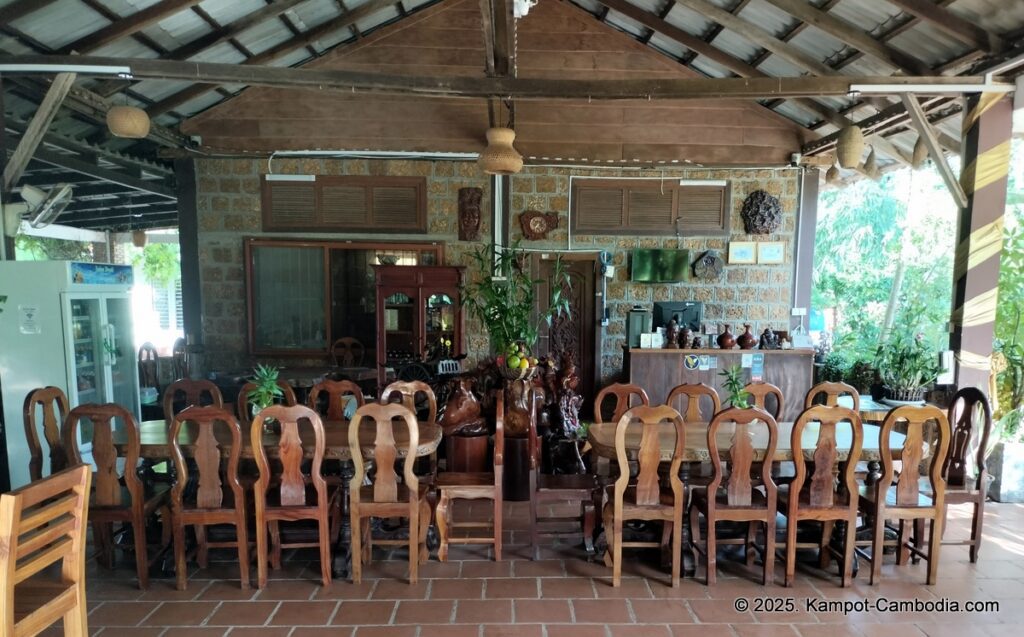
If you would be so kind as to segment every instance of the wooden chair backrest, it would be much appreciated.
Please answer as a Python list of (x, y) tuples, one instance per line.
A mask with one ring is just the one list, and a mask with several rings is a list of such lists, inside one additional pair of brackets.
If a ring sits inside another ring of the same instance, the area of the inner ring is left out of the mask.
[[(715, 389), (704, 383), (684, 383), (673, 388), (666, 399), (665, 404), (679, 411), (683, 416), (686, 422), (709, 422), (715, 413), (721, 410), (721, 405), (719, 397)], [(702, 412), (701, 407), (701, 399), (708, 399), (711, 408), (709, 412)], [(680, 403), (685, 401), (685, 409), (680, 409)]]
[(431, 387), (422, 381), (397, 381), (388, 385), (381, 394), (380, 401), (384, 405), (393, 401), (393, 397), (400, 396), (402, 404), (415, 414), (417, 413), (416, 402), (417, 395), (422, 394), (428, 403), (428, 409), (429, 413), (427, 423), (436, 425), (437, 407), (436, 397)]
[(156, 349), (150, 342), (146, 342), (140, 348), (138, 354), (138, 362), (140, 387), (149, 387), (158, 388), (157, 363), (158, 354)]
[[(918, 506), (920, 489), (918, 468), (924, 458), (926, 446), (932, 450), (928, 463), (928, 477), (932, 493), (936, 494), (935, 503), (940, 505), (945, 486), (942, 470), (948, 453), (950, 441), (950, 428), (946, 414), (936, 407), (927, 404), (924, 406), (903, 406), (892, 409), (883, 421), (880, 432), (879, 449), (882, 467), (882, 476), (878, 483), (882, 487), (893, 484), (894, 468), (890, 436), (897, 424), (901, 422), (905, 423), (905, 438), (900, 457), (903, 467), (896, 480), (896, 506)], [(934, 431), (926, 436), (925, 426), (930, 422), (935, 423)]]
[[(346, 380), (337, 381), (329, 380), (323, 380), (315, 385), (310, 391), (307, 404), (330, 421), (347, 421), (344, 415), (345, 409), (345, 402), (342, 398), (347, 395), (353, 395), (356, 402), (357, 409), (365, 404), (362, 390), (356, 383)], [(325, 394), (327, 411), (324, 415), (320, 410), (319, 405), (321, 394)]]
[(23, 409), (24, 424), (30, 453), (29, 471), (31, 480), (35, 481), (43, 478), (43, 452), (39, 434), (40, 422), (36, 412), (41, 413), (41, 430), (49, 450), (50, 462), (49, 474), (57, 473), (68, 465), (66, 452), (61, 439), (60, 429), (70, 409), (68, 400), (62, 389), (51, 386), (33, 390), (26, 397)]
[[(14, 491), (0, 495), (0, 566), (0, 635), (15, 635), (15, 608), (16, 586), (56, 562), (61, 561), (61, 581), (66, 585), (84, 586), (86, 529), (91, 473), (87, 465), (78, 464)], [(48, 608), (58, 597), (42, 605), (35, 612), (43, 616), (50, 615)], [(55, 608), (52, 615), (55, 622), (62, 614)]]
[(173, 378), (188, 378), (189, 374), (186, 357), (186, 342), (184, 338), (177, 338), (172, 347), (172, 352)]
[[(240, 425), (247, 428), (252, 422), (251, 406), (249, 398), (249, 394), (257, 388), (256, 384), (250, 381), (245, 383), (242, 387), (238, 395), (236, 402), (236, 413)], [(293, 406), (298, 404), (294, 389), (285, 381), (279, 379), (276, 384), (281, 390), (282, 394), (279, 398), (275, 400), (275, 404), (282, 404), (286, 406)]]
[[(777, 421), (784, 407), (784, 397), (780, 388), (770, 383), (760, 381), (749, 383), (744, 387), (744, 391), (751, 395), (753, 402), (752, 406), (758, 408), (771, 414)], [(767, 406), (767, 400), (769, 396), (774, 397), (774, 408), (769, 410)]]
[(394, 419), (403, 421), (409, 433), (402, 478), (410, 498), (418, 499), (418, 479), (414, 472), (419, 442), (418, 424), (414, 413), (402, 404), (366, 404), (358, 408), (349, 427), (349, 441), (355, 472), (351, 482), (350, 497), (354, 502), (359, 502), (361, 486), (366, 478), (365, 461), (361, 452), (360, 430), (374, 428), (374, 458), (377, 471), (372, 479), (374, 503), (399, 503), (398, 493), (399, 477), (395, 471), (395, 462), (399, 455), (394, 432)]
[(341, 337), (334, 341), (331, 348), (331, 351), (335, 366), (342, 367), (354, 367), (362, 365), (365, 354), (365, 348), (359, 340), (353, 337)]
[(804, 409), (814, 406), (819, 396), (825, 395), (825, 406), (834, 406), (838, 405), (839, 396), (848, 395), (852, 397), (853, 405), (852, 410), (859, 413), (860, 407), (860, 396), (858, 391), (852, 386), (843, 382), (822, 382), (812, 387), (805, 396)]
[(596, 396), (593, 409), (595, 422), (600, 423), (604, 422), (601, 408), (606, 398), (610, 396), (614, 397), (615, 404), (610, 422), (619, 422), (624, 414), (631, 408), (630, 402), (634, 396), (638, 398), (641, 405), (646, 406), (651, 404), (645, 389), (633, 384), (615, 383), (602, 388)]
[[(92, 505), (109, 507), (142, 506), (144, 489), (136, 471), (140, 455), (139, 429), (134, 417), (121, 406), (112, 403), (81, 405), (71, 410), (63, 425), (61, 433), (70, 465), (82, 463), (78, 440), (81, 419), (86, 419), (92, 423), (93, 435), (91, 440), (93, 461), (96, 467), (93, 478), (93, 495)], [(124, 461), (122, 468), (118, 468), (119, 455), (113, 440), (114, 422), (121, 419), (126, 438), (123, 457)], [(131, 503), (122, 502), (122, 483), (129, 493)]]
[(967, 486), (968, 476), (968, 458), (972, 448), (972, 439), (979, 430), (976, 452), (977, 483), (974, 488), (985, 489), (987, 472), (985, 458), (993, 422), (990, 404), (982, 391), (974, 387), (966, 387), (957, 392), (948, 410), (948, 419), (951, 429), (951, 436), (948, 456), (942, 468), (942, 473), (948, 485), (959, 488)]
[[(660, 430), (663, 422), (668, 421), (673, 425), (675, 432), (675, 446), (668, 475), (671, 488), (678, 503), (682, 504), (683, 486), (678, 476), (685, 447), (685, 426), (682, 416), (672, 407), (664, 405), (654, 407), (643, 405), (628, 409), (617, 421), (615, 432), (615, 447), (619, 467), (629, 467), (626, 445), (627, 430), (635, 423), (639, 423), (642, 428), (640, 444), (637, 454), (638, 473), (636, 479), (636, 504), (641, 506), (650, 505), (659, 505), (661, 488), (658, 468), (661, 460)], [(629, 471), (624, 469), (615, 483), (614, 492), (616, 506), (621, 506), (623, 495), (630, 481)]]
[[(793, 425), (791, 436), (791, 449), (799, 450), (805, 447), (802, 442), (805, 429), (812, 423), (817, 423), (818, 434), (812, 459), (813, 473), (808, 477), (808, 460), (803, 453), (794, 452), (795, 475), (790, 487), (790, 493), (800, 493), (809, 478), (809, 505), (813, 508), (857, 508), (857, 498), (856, 459), (860, 457), (863, 441), (863, 426), (858, 411), (836, 405), (815, 405), (804, 410)], [(839, 484), (845, 485), (846, 504), (836, 503), (836, 484), (833, 477), (839, 473), (840, 458), (837, 432), (841, 423), (847, 423), (850, 430), (849, 445), (845, 445), (846, 457), (854, 460), (844, 463), (845, 469), (839, 477)], [(799, 498), (793, 497), (790, 505), (798, 503)]]
[[(171, 451), (176, 470), (176, 480), (171, 491), (171, 500), (174, 510), (179, 511), (186, 505), (201, 509), (222, 509), (225, 483), (232, 490), (236, 507), (244, 503), (242, 489), (238, 476), (238, 468), (242, 444), (240, 425), (233, 415), (224, 408), (191, 406), (176, 415), (170, 429)], [(186, 490), (190, 483), (191, 472), (179, 441), (183, 428), (188, 432), (193, 463), (197, 476), (195, 493), (186, 495)], [(222, 463), (225, 439), (230, 440), (226, 463)], [(217, 429), (227, 432), (218, 439)]]
[[(767, 429), (768, 441), (763, 457), (770, 459), (774, 456), (778, 441), (778, 427), (775, 418), (765, 410), (755, 407), (743, 409), (731, 407), (716, 414), (708, 427), (707, 442), (713, 473), (708, 488), (708, 507), (714, 507), (716, 502), (715, 496), (725, 477), (717, 436), (722, 425), (729, 422), (734, 424), (735, 428), (727, 454), (728, 482), (726, 486), (727, 505), (747, 508), (752, 505), (754, 487), (764, 485), (768, 501), (774, 501), (777, 489), (771, 475), (772, 461), (755, 462), (755, 450), (752, 444), (752, 427), (760, 423)], [(760, 468), (760, 476), (752, 476), (754, 468)]]
[[(287, 406), (274, 405), (261, 410), (254, 419), (250, 427), (251, 443), (259, 474), (255, 487), (257, 494), (264, 495), (271, 484), (271, 471), (264, 445), (264, 422), (268, 419), (276, 420), (281, 432), (274, 444), (278, 446), (281, 474), (276, 476), (274, 489), (279, 489), (281, 506), (313, 506), (306, 501), (306, 484), (312, 484), (317, 494), (317, 506), (325, 506), (327, 502), (326, 485), (321, 470), (325, 449), (325, 438), (323, 425), (318, 413), (303, 405)], [(304, 452), (298, 424), (303, 420), (308, 422), (314, 434), (313, 456), (308, 475), (303, 473)]]
[[(211, 381), (203, 379), (196, 380), (184, 378), (180, 378), (172, 383), (165, 389), (162, 402), (166, 422), (169, 428), (175, 416), (174, 406), (180, 395), (185, 407), (213, 405), (219, 408), (223, 407), (223, 399), (219, 388)], [(205, 395), (207, 401), (204, 405), (203, 399)]]

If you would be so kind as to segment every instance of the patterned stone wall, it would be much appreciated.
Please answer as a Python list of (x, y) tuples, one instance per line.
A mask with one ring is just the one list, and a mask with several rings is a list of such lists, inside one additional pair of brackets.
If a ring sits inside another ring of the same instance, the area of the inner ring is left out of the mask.
[[(617, 272), (608, 285), (608, 305), (611, 322), (604, 332), (602, 359), (606, 381), (615, 377), (621, 369), (626, 315), (633, 304), (664, 300), (696, 300), (705, 302), (705, 321), (738, 324), (750, 321), (758, 330), (768, 325), (781, 329), (788, 329), (799, 174), (792, 170), (716, 170), (690, 169), (643, 171), (528, 167), (512, 178), (510, 219), (513, 239), (521, 237), (517, 216), (524, 210), (557, 211), (560, 225), (545, 241), (522, 241), (525, 248), (566, 249), (570, 176), (656, 176), (671, 179), (728, 179), (732, 186), (732, 239), (748, 239), (738, 214), (745, 196), (754, 190), (763, 189), (779, 197), (785, 214), (779, 234), (757, 239), (786, 241), (786, 263), (778, 266), (728, 266), (722, 281), (712, 285), (693, 282), (669, 285), (636, 284), (628, 281), (627, 253), (634, 247), (688, 248), (694, 258), (705, 249), (716, 248), (725, 255), (727, 244), (724, 237), (705, 238), (572, 236), (572, 249), (610, 252)], [(265, 233), (261, 232), (260, 175), (267, 172), (267, 160), (207, 159), (197, 161), (200, 256), (203, 305), (203, 336), (210, 369), (246, 367), (253, 363), (247, 352), (243, 236), (369, 240), (436, 241), (444, 243), (446, 265), (464, 265), (479, 243), (457, 241), (457, 195), (459, 188), (474, 186), (484, 188), (483, 209), (490, 209), (489, 179), (472, 163), (378, 160), (275, 159), (272, 170), (279, 173), (426, 176), (428, 185), (428, 235)], [(480, 325), (466, 317), (466, 347), (472, 362), (488, 352), (489, 342)], [(491, 233), (489, 220), (485, 214), (480, 235), (486, 243)], [(302, 364), (293, 358), (278, 364)]]

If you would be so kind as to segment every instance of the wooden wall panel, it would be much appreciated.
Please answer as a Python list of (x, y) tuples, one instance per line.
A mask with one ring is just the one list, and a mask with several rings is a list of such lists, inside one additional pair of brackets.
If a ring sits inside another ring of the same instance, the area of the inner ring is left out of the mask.
[[(723, 100), (656, 102), (640, 100), (609, 102), (519, 100), (516, 109), (517, 148), (527, 157), (570, 157), (606, 161), (680, 161), (721, 165), (786, 164), (803, 141), (800, 128), (752, 103)], [(258, 151), (322, 149), (422, 150), (475, 152), (483, 148), (488, 119), (485, 100), (446, 99), (263, 88), (255, 88), (184, 123), (183, 131), (202, 136), (205, 144), (226, 149)], [(518, 23), (518, 76), (526, 78), (630, 79), (695, 76), (692, 72), (562, 0), (544, 0)], [(484, 47), (477, 0), (452, 0), (415, 14), (308, 64), (314, 68), (416, 75), (484, 76)]]

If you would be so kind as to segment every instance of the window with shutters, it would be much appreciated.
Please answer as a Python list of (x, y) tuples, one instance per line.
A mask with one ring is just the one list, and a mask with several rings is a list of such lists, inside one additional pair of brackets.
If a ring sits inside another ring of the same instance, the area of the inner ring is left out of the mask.
[(267, 231), (300, 232), (332, 231), (426, 233), (426, 179), (418, 177), (316, 176), (315, 181), (301, 182), (263, 180), (262, 193), (263, 229)]
[(618, 235), (646, 235), (677, 234), (682, 236), (705, 235), (727, 235), (729, 231), (730, 190), (727, 183), (681, 182), (677, 179), (657, 180), (649, 179), (574, 179), (572, 186), (572, 228), (574, 233)]

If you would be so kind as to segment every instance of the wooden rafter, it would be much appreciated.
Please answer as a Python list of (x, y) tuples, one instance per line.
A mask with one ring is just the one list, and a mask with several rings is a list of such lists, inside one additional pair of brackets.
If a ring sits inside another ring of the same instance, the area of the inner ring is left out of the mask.
[(82, 159), (67, 155), (38, 148), (33, 157), (35, 160), (108, 182), (118, 184), (165, 198), (175, 200), (176, 196), (173, 190), (165, 185), (162, 180), (147, 180), (124, 174), (122, 172), (101, 167)]
[(915, 95), (904, 93), (901, 98), (911, 121), (924, 142), (929, 154), (958, 207), (966, 208), (968, 204), (967, 197), (955, 173), (950, 166), (932, 127)]
[[(708, 44), (712, 44), (715, 39), (725, 30), (721, 24), (713, 23), (701, 38)], [(737, 15), (748, 5), (751, 0), (738, 0), (728, 11), (734, 15)], [(666, 8), (659, 17), (663, 18), (667, 18), (673, 7), (676, 6), (675, 0), (669, 0)], [(685, 57), (683, 61), (685, 65), (689, 66), (697, 56), (696, 52), (691, 50), (689, 54)]]
[[(281, 43), (247, 60), (242, 64), (253, 66), (262, 65), (288, 54), (338, 30), (344, 29), (358, 21), (394, 4), (394, 0), (371, 0), (371, 1), (343, 15), (323, 23), (305, 32), (301, 35)], [(153, 117), (164, 113), (215, 88), (220, 83), (214, 82), (214, 86), (202, 85), (193, 86), (171, 95), (155, 103), (146, 110)], [(204, 80), (192, 80), (200, 83)]]
[(775, 97), (834, 96), (849, 94), (851, 85), (883, 84), (898, 87), (904, 85), (926, 85), (934, 88), (934, 93), (962, 93), (964, 86), (988, 87), (997, 91), (981, 77), (873, 76), (788, 77), (604, 80), (525, 78), (485, 78), (450, 76), (405, 76), (356, 71), (172, 61), (147, 59), (82, 56), (0, 56), (0, 63), (16, 66), (46, 63), (91, 66), (128, 65), (136, 78), (257, 86), (317, 88), (321, 90), (368, 91), (441, 97), (510, 97), (520, 99), (591, 99), (606, 100), (629, 99), (759, 99)]
[(31, 13), (54, 3), (57, 0), (18, 0), (1, 8), (0, 9), (0, 24), (5, 24), (21, 18)]
[(153, 24), (174, 14), (198, 4), (202, 0), (164, 0), (137, 12), (114, 21), (109, 25), (77, 40), (61, 48), (62, 53), (74, 52), (85, 53), (91, 52), (124, 37), (132, 35)]
[(55, 77), (39, 107), (26, 129), (12, 155), (7, 162), (3, 172), (2, 186), (4, 191), (8, 191), (18, 182), (32, 157), (36, 152), (61, 104), (68, 93), (77, 76), (73, 73), (59, 73)]
[(1002, 38), (996, 34), (992, 33), (944, 8), (938, 6), (931, 0), (886, 0), (905, 11), (917, 16), (957, 39), (978, 49), (991, 53), (999, 52), (1005, 46)]

